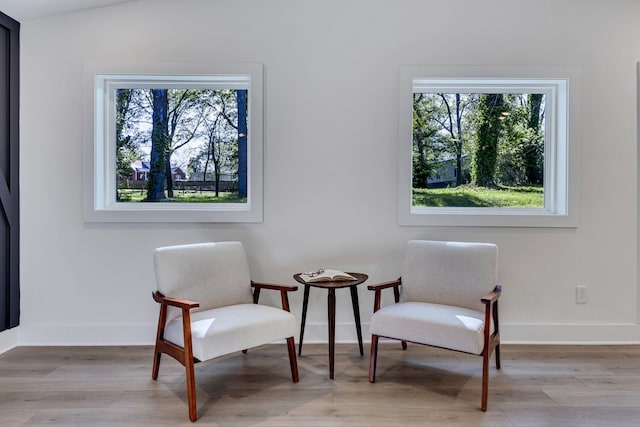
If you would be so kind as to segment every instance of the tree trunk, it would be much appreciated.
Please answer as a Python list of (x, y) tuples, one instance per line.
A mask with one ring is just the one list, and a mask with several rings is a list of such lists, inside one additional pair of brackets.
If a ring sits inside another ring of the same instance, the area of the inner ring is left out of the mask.
[(214, 171), (215, 187), (215, 197), (218, 198), (219, 196), (220, 175), (220, 173), (218, 168), (216, 165), (215, 173)]
[(456, 129), (458, 142), (457, 140), (456, 145), (456, 166), (457, 170), (456, 179), (456, 186), (459, 186), (463, 184), (462, 157), (462, 147), (463, 143), (462, 138), (462, 113), (460, 104), (461, 98), (459, 93), (456, 93)]
[(200, 187), (200, 192), (202, 192), (206, 182), (206, 178), (208, 170), (210, 160), (213, 148), (212, 147), (212, 142), (210, 138), (209, 143), (209, 145), (207, 151), (207, 156), (205, 160), (205, 164), (203, 172), (203, 175)]
[(539, 167), (542, 163), (541, 152), (537, 147), (541, 143), (540, 138), (540, 126), (541, 122), (540, 111), (544, 94), (531, 94), (529, 98), (530, 100), (530, 115), (528, 123), (528, 127), (534, 131), (534, 138), (525, 151), (525, 156), (524, 160), (525, 164), (525, 174), (529, 184), (538, 184), (543, 182), (543, 170)]
[[(248, 191), (247, 154), (248, 142), (247, 107), (247, 90), (237, 90), (238, 128), (238, 197), (241, 198), (247, 197)], [(216, 184), (216, 191), (217, 189), (217, 182)]]
[(166, 156), (165, 159), (165, 168), (166, 186), (167, 194), (168, 198), (172, 198), (174, 197), (173, 188), (173, 179), (171, 171), (171, 152), (169, 151)]
[(498, 143), (501, 127), (501, 122), (500, 118), (501, 114), (504, 110), (503, 94), (484, 94), (480, 96), (480, 124), (477, 133), (477, 144), (474, 159), (473, 181), (477, 186), (490, 187), (495, 185), (495, 171), (497, 160)]
[(167, 89), (152, 89), (153, 104), (152, 121), (152, 142), (149, 178), (147, 184), (147, 201), (153, 202), (166, 200), (164, 189), (165, 179), (165, 162), (167, 153), (168, 135), (168, 93)]

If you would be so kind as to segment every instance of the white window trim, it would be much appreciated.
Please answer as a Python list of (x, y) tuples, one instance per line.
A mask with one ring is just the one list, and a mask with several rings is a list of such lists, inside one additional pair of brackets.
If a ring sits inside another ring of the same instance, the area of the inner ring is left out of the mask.
[[(100, 65), (94, 64), (85, 66), (84, 97), (86, 117), (83, 118), (84, 158), (84, 221), (89, 222), (246, 222), (262, 222), (263, 218), (263, 65), (258, 63), (162, 63), (155, 64)], [(160, 82), (165, 87), (177, 87), (248, 88), (248, 150), (247, 154), (248, 184), (247, 203), (120, 203), (115, 201), (115, 138), (113, 134), (113, 113), (107, 113), (113, 106), (113, 92), (116, 87), (151, 87)]]
[[(579, 97), (580, 71), (574, 67), (456, 67), (404, 66), (400, 68), (398, 146), (398, 221), (400, 225), (415, 226), (477, 226), (500, 227), (577, 227), (579, 222), (578, 207), (579, 156), (578, 149), (579, 115)], [(459, 91), (463, 80), (469, 81), (467, 92), (477, 92), (480, 87), (494, 93), (514, 91), (536, 87), (554, 98), (547, 101), (547, 106), (553, 108), (556, 114), (547, 115), (545, 150), (545, 207), (540, 209), (453, 207), (412, 207), (412, 149), (413, 145), (412, 126), (413, 108), (412, 99), (415, 87), (436, 88), (440, 91)]]

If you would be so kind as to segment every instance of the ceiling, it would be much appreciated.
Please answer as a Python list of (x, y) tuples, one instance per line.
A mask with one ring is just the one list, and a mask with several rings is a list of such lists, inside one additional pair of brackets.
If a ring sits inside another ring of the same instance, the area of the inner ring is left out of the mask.
[(31, 20), (49, 16), (82, 10), (96, 8), (121, 3), (131, 2), (136, 0), (0, 0), (0, 11), (19, 21)]

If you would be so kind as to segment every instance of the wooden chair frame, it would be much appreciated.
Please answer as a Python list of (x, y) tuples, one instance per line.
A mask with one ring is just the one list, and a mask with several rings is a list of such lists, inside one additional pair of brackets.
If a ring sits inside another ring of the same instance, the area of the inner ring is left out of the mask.
[[(483, 411), (487, 411), (489, 372), (489, 362), (491, 355), (495, 349), (495, 356), (496, 368), (500, 370), (500, 353), (499, 349), (500, 343), (498, 309), (498, 298), (500, 297), (502, 288), (499, 284), (494, 290), (481, 297), (481, 302), (485, 305), (484, 322), (484, 326), (489, 325), (492, 318), (495, 327), (493, 333), (490, 332), (490, 327), (484, 327), (484, 346), (481, 355), (483, 359), (481, 409)], [(400, 295), (401, 277), (397, 280), (368, 286), (369, 290), (375, 291), (374, 304), (374, 313), (380, 309), (381, 301), (381, 294), (383, 289), (393, 288), (395, 302), (398, 303)], [(376, 369), (378, 344), (379, 336), (372, 334), (369, 373), (369, 381), (374, 384)], [(407, 342), (401, 339), (403, 351), (407, 349)], [(384, 337), (387, 338), (398, 339), (394, 337)], [(416, 344), (427, 345), (422, 343)]]
[[(200, 306), (198, 302), (164, 296), (156, 290), (152, 295), (154, 300), (160, 304), (160, 308), (152, 372), (152, 379), (157, 381), (159, 370), (160, 360), (163, 353), (172, 357), (184, 366), (186, 371), (186, 382), (189, 417), (192, 422), (198, 420), (194, 364), (201, 362), (193, 354), (190, 315), (190, 311)], [(184, 348), (164, 339), (164, 333), (169, 305), (182, 309), (183, 328)], [(251, 281), (251, 286), (253, 290), (253, 302), (257, 305), (261, 289), (278, 290), (281, 295), (282, 309), (289, 312), (290, 308), (287, 293), (298, 290), (297, 286), (276, 285)], [(299, 382), (299, 376), (295, 348), (294, 337), (286, 338), (292, 378), (294, 383)], [(244, 354), (248, 350), (243, 350)]]

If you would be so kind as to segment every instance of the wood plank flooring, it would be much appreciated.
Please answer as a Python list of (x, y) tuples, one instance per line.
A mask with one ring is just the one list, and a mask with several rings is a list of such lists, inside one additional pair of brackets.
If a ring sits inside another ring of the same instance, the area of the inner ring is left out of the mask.
[[(199, 421), (194, 425), (225, 426), (329, 427), (334, 426), (547, 426), (613, 427), (640, 425), (640, 346), (538, 346), (502, 345), (502, 368), (499, 372), (492, 366), (489, 393), (489, 407), (486, 413), (480, 411), (481, 358), (422, 346), (409, 344), (408, 351), (402, 351), (398, 343), (380, 343), (376, 384), (368, 383), (368, 353), (361, 357), (355, 344), (336, 345), (335, 380), (328, 379), (327, 345), (306, 344), (299, 359), (300, 383), (292, 384), (285, 345), (269, 345), (196, 365)], [(189, 426), (183, 367), (170, 358), (163, 355), (158, 382), (150, 378), (152, 347), (20, 347), (0, 355), (0, 426)]]

